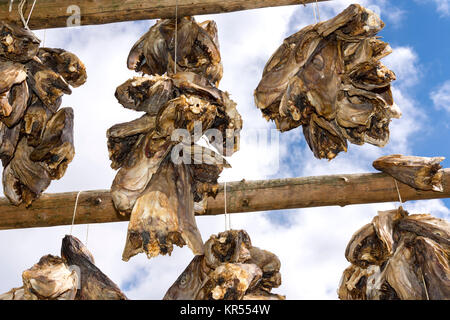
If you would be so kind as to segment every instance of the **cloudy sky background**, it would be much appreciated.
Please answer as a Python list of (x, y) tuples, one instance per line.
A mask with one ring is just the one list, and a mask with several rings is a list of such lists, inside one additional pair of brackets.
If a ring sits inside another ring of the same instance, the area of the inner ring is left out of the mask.
[[(233, 167), (222, 172), (221, 181), (228, 181), (367, 172), (374, 171), (370, 163), (379, 156), (395, 153), (424, 156), (446, 156), (443, 167), (449, 167), (450, 67), (449, 63), (450, 44), (446, 30), (450, 30), (450, 0), (378, 1), (367, 0), (358, 2), (379, 12), (387, 27), (380, 34), (395, 50), (383, 62), (398, 75), (393, 90), (395, 100), (403, 112), (403, 118), (392, 122), (390, 143), (382, 149), (369, 145), (359, 146), (349, 145), (349, 150), (330, 162), (314, 158), (304, 140), (301, 128), (279, 135), (279, 150), (257, 145), (252, 137), (262, 132), (269, 133), (276, 127), (263, 119), (260, 112), (254, 105), (252, 93), (259, 81), (266, 61), (287, 36), (314, 22), (313, 5), (261, 9), (227, 14), (195, 17), (199, 21), (214, 19), (218, 24), (224, 73), (220, 88), (229, 92), (236, 102), (244, 121), (241, 150), (229, 159)], [(53, 181), (47, 192), (60, 192), (109, 188), (115, 173), (109, 166), (105, 132), (111, 125), (138, 118), (140, 113), (122, 108), (114, 97), (115, 88), (136, 74), (125, 67), (129, 50), (138, 39), (155, 21), (141, 21), (35, 32), (41, 39), (45, 39), (45, 46), (64, 48), (77, 54), (84, 62), (88, 71), (88, 81), (84, 86), (74, 89), (72, 95), (64, 98), (63, 105), (73, 107), (75, 111), (75, 146), (77, 154), (61, 181)], [(282, 264), (283, 285), (274, 292), (286, 295), (288, 299), (337, 299), (336, 291), (342, 272), (349, 265), (344, 256), (345, 248), (352, 234), (363, 225), (369, 222), (378, 211), (395, 208), (399, 203), (387, 203), (352, 206), (286, 210), (261, 213), (233, 214), (231, 222), (233, 228), (247, 230), (254, 245), (278, 254)], [(127, 223), (89, 225), (88, 247), (95, 257), (97, 266), (122, 288), (130, 299), (161, 299), (166, 291), (192, 259), (192, 253), (187, 247), (174, 249), (172, 256), (163, 256), (149, 260), (142, 254), (134, 257), (128, 262), (122, 262), (121, 257), (126, 237)], [(21, 285), (21, 273), (39, 260), (45, 254), (59, 255), (61, 240), (70, 230), (69, 226), (50, 228), (0, 231), (0, 293)], [(412, 213), (428, 213), (448, 219), (450, 215), (449, 200), (407, 202), (404, 207)], [(196, 218), (205, 242), (210, 235), (224, 230), (224, 216)], [(325, 20), (337, 14), (354, 1), (338, 0), (319, 4), (321, 20)], [(73, 234), (85, 241), (88, 228), (84, 226), (74, 226)]]

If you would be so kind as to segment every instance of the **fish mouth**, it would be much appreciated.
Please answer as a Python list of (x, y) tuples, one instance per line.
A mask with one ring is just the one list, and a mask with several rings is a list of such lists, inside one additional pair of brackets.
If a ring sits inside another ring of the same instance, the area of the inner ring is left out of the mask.
[(144, 54), (142, 53), (140, 54), (136, 53), (130, 55), (127, 62), (127, 67), (132, 70), (135, 70), (136, 72), (140, 72), (145, 64), (146, 62), (146, 60)]

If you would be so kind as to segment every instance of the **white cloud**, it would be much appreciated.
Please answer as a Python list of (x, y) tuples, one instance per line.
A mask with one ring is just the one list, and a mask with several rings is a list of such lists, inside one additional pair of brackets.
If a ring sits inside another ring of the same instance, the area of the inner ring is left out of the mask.
[(436, 5), (436, 9), (442, 17), (443, 16), (449, 16), (450, 14), (450, 0), (415, 0), (416, 2), (423, 3), (428, 3), (432, 2)]
[(450, 80), (449, 80), (445, 82), (435, 90), (431, 92), (430, 97), (433, 101), (434, 105), (437, 109), (443, 109), (447, 111), (448, 112), (450, 112)]
[[(225, 170), (221, 177), (222, 181), (317, 175), (374, 171), (371, 164), (374, 159), (382, 155), (396, 152), (411, 153), (410, 138), (424, 121), (423, 113), (414, 102), (412, 90), (419, 82), (419, 60), (412, 47), (397, 47), (384, 62), (397, 73), (398, 79), (394, 84), (393, 96), (403, 112), (403, 118), (391, 122), (391, 142), (383, 149), (368, 145), (360, 146), (350, 145), (348, 153), (341, 154), (332, 162), (316, 160), (305, 143), (301, 128), (280, 135), (280, 170), (275, 173), (273, 169), (279, 155), (269, 148), (261, 148), (252, 143), (251, 134), (256, 129), (271, 130), (275, 125), (264, 120), (254, 104), (252, 94), (261, 76), (265, 62), (286, 37), (305, 25), (314, 23), (312, 5), (271, 8), (217, 15), (197, 17), (199, 22), (212, 17), (218, 24), (225, 74), (219, 87), (230, 92), (244, 120), (241, 150), (229, 159), (234, 168)], [(75, 107), (75, 145), (77, 154), (61, 181), (53, 181), (48, 192), (58, 192), (109, 188), (115, 173), (109, 166), (105, 132), (113, 124), (137, 118), (138, 113), (122, 108), (114, 97), (115, 87), (136, 74), (126, 69), (125, 62), (130, 48), (154, 21), (149, 21), (46, 31), (46, 45), (65, 48), (74, 52), (85, 62), (88, 72), (88, 82), (63, 99), (63, 105)], [(278, 255), (282, 263), (283, 285), (274, 292), (287, 295), (288, 299), (337, 299), (336, 290), (342, 272), (348, 264), (344, 257), (345, 247), (352, 234), (364, 224), (369, 222), (378, 210), (393, 208), (397, 204), (388, 203), (366, 205), (289, 210), (280, 212), (232, 214), (232, 227), (247, 229), (254, 245), (271, 251)], [(142, 253), (126, 263), (120, 260), (126, 237), (127, 222), (90, 225), (88, 246), (95, 257), (97, 265), (133, 299), (161, 299), (167, 289), (185, 268), (192, 258), (189, 248), (175, 248), (171, 257), (164, 256), (149, 260)], [(4, 262), (0, 266), (0, 293), (21, 284), (21, 272), (30, 267), (44, 254), (59, 254), (61, 238), (71, 230), (69, 226), (41, 229), (0, 231), (0, 253)], [(198, 217), (197, 221), (204, 240), (224, 229), (224, 216), (211, 217)], [(428, 212), (448, 215), (448, 210), (440, 200), (432, 200), (404, 205), (413, 213)], [(339, 0), (319, 4), (321, 19), (326, 20), (355, 1)], [(381, 8), (381, 15), (393, 23), (393, 5), (384, 1), (360, 1), (364, 6), (377, 5)], [(73, 234), (84, 241), (86, 234), (86, 226), (75, 226)]]

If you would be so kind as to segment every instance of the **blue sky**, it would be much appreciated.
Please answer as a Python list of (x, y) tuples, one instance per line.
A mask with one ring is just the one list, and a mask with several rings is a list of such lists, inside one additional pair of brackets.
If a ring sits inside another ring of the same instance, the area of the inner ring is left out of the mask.
[[(332, 161), (315, 159), (305, 142), (301, 128), (280, 135), (279, 152), (253, 144), (249, 137), (254, 129), (271, 130), (274, 125), (265, 121), (254, 104), (252, 93), (259, 81), (266, 61), (287, 36), (314, 22), (312, 6), (292, 6), (196, 17), (198, 22), (213, 18), (218, 25), (225, 74), (219, 88), (230, 92), (232, 99), (236, 101), (244, 122), (241, 150), (228, 159), (233, 168), (224, 170), (221, 181), (249, 180), (375, 171), (370, 164), (381, 155), (399, 153), (426, 156), (446, 156), (443, 167), (450, 167), (449, 134), (450, 103), (445, 104), (450, 94), (443, 86), (450, 78), (450, 35), (450, 23), (449, 0), (418, 0), (412, 1), (362, 0), (357, 2), (368, 7), (378, 5), (386, 27), (380, 34), (395, 50), (384, 62), (399, 76), (393, 84), (394, 98), (403, 112), (402, 118), (391, 123), (391, 142), (384, 148), (351, 145), (347, 153), (342, 153)], [(45, 31), (46, 46), (64, 48), (77, 54), (86, 64), (89, 79), (84, 86), (74, 89), (72, 95), (64, 97), (63, 105), (73, 107), (75, 112), (75, 143), (76, 155), (62, 180), (53, 181), (47, 192), (61, 192), (109, 188), (116, 172), (109, 167), (105, 132), (112, 125), (139, 117), (138, 113), (122, 108), (114, 97), (115, 87), (137, 74), (126, 69), (126, 59), (131, 46), (155, 21), (145, 21)], [(352, 234), (376, 215), (377, 211), (395, 208), (399, 203), (385, 203), (353, 206), (298, 209), (275, 212), (238, 214), (232, 215), (232, 227), (247, 229), (254, 245), (273, 252), (279, 256), (282, 264), (283, 285), (274, 292), (286, 295), (290, 299), (337, 299), (336, 290), (341, 274), (348, 264), (344, 257), (345, 248)], [(98, 267), (126, 291), (130, 298), (159, 299), (192, 259), (192, 254), (188, 248), (175, 248), (171, 257), (164, 256), (149, 260), (141, 253), (126, 263), (120, 260), (128, 228), (126, 222), (90, 225), (88, 247), (94, 255)], [(59, 254), (61, 240), (71, 227), (63, 226), (50, 228), (0, 231), (0, 253), (5, 263), (0, 264), (0, 293), (21, 285), (21, 272), (30, 267), (44, 254)], [(428, 213), (449, 219), (450, 215), (450, 201), (433, 200), (409, 202), (404, 205), (411, 213)], [(204, 242), (213, 234), (224, 230), (223, 216), (197, 218)], [(356, 0), (334, 0), (319, 4), (322, 21), (331, 18)], [(83, 240), (86, 235), (86, 225), (74, 226), (74, 235)], [(431, 92), (440, 92), (438, 100), (433, 101)], [(43, 40), (44, 31), (37, 31), (37, 35)]]
[(412, 136), (413, 150), (415, 154), (423, 156), (443, 156), (447, 158), (443, 163), (444, 167), (450, 167), (450, 130), (449, 126), (450, 114), (444, 110), (435, 109), (430, 94), (450, 78), (450, 13), (443, 11), (438, 13), (436, 5), (433, 1), (415, 1), (401, 0), (395, 2), (395, 6), (399, 8), (402, 12), (399, 24), (388, 24), (380, 34), (394, 46), (409, 46), (417, 53), (420, 66), (419, 73), (419, 81), (414, 87), (413, 96), (420, 108), (424, 110), (428, 116), (426, 129), (416, 135)]

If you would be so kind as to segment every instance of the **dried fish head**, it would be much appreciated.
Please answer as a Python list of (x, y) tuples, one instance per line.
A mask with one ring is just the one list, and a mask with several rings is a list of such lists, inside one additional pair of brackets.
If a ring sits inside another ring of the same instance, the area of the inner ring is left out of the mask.
[(50, 255), (46, 255), (40, 259), (40, 261), (31, 268), (23, 272), (22, 276), (25, 290), (24, 295), (24, 300), (73, 300), (77, 292), (77, 285), (80, 280), (76, 272), (68, 267), (61, 258)]
[(193, 259), (189, 265), (177, 279), (174, 283), (168, 290), (164, 296), (162, 300), (193, 300), (197, 299), (198, 293), (202, 288), (204, 284), (208, 279), (208, 274), (210, 270), (205, 264), (204, 256), (200, 255), (196, 255)]
[(214, 269), (224, 262), (236, 263), (245, 262), (251, 258), (249, 250), (252, 246), (250, 237), (245, 230), (232, 230), (219, 233), (217, 236), (213, 234), (205, 244), (205, 252), (206, 262), (209, 267)]
[(19, 85), (25, 81), (27, 77), (26, 70), (22, 64), (9, 61), (0, 60), (0, 74), (2, 75), (0, 78), (0, 117), (8, 117), (13, 110), (13, 106), (11, 104), (10, 97), (12, 93), (10, 91), (15, 85)]
[(115, 95), (120, 104), (121, 104), (126, 108), (132, 109), (138, 111), (143, 111), (150, 115), (157, 115), (170, 99), (174, 98), (174, 94), (170, 78), (163, 76), (152, 76), (148, 77), (135, 77), (128, 80), (117, 88)]
[(441, 168), (440, 162), (444, 160), (444, 157), (426, 157), (406, 156), (398, 154), (381, 157), (374, 161), (373, 165), (375, 169), (385, 172), (401, 182), (406, 184), (416, 189), (425, 190), (443, 191), (443, 172)]
[(154, 26), (135, 43), (131, 50), (127, 60), (127, 64), (128, 68), (139, 72), (141, 71), (150, 75), (162, 75), (166, 73), (171, 74), (175, 67), (175, 60), (177, 65), (177, 71), (190, 71), (200, 74), (204, 76), (217, 86), (223, 74), (223, 68), (221, 62), (217, 32), (217, 27), (214, 21), (208, 21), (198, 24), (193, 17), (184, 17), (177, 20), (177, 47), (175, 50), (175, 19), (164, 19), (158, 20)]
[(65, 94), (71, 94), (72, 92), (69, 86), (62, 76), (40, 62), (38, 58), (35, 58), (27, 63), (26, 65), (28, 77), (27, 81), (29, 86), (33, 91), (45, 105), (48, 109), (56, 111), (54, 105), (58, 105), (58, 100)]
[(228, 263), (224, 263), (216, 268), (210, 275), (210, 278), (199, 293), (201, 298), (205, 299), (222, 300), (241, 300), (247, 291), (251, 291), (262, 277), (262, 272), (259, 267), (254, 264)]
[(389, 137), (389, 124), (391, 118), (399, 118), (402, 114), (393, 101), (390, 86), (391, 81), (395, 80), (395, 74), (378, 61), (392, 51), (389, 45), (376, 38), (376, 33), (383, 28), (384, 24), (374, 12), (356, 4), (350, 6), (339, 15), (327, 21), (306, 27), (286, 39), (270, 59), (264, 69), (263, 76), (254, 94), (256, 104), (267, 120), (274, 120), (279, 131), (286, 131), (302, 125), (306, 140), (315, 157), (333, 159), (339, 152), (347, 150), (347, 140), (355, 144), (369, 143), (381, 147), (387, 144)]
[(40, 48), (37, 55), (43, 64), (62, 76), (63, 79), (74, 88), (78, 87), (82, 85), (86, 82), (87, 78), (86, 68), (81, 60), (74, 54), (70, 52), (60, 49), (44, 48)]
[(95, 266), (93, 256), (80, 240), (67, 234), (62, 241), (61, 252), (61, 256), (65, 263), (68, 265), (76, 267), (80, 274), (80, 287), (76, 294), (75, 300), (124, 300), (128, 299), (125, 295), (114, 282), (105, 275), (99, 268)]
[(60, 179), (64, 174), (69, 164), (73, 159), (75, 152), (73, 142), (73, 108), (62, 108), (57, 113), (52, 116), (46, 124), (42, 137), (42, 141), (36, 147), (30, 155), (30, 159), (33, 161), (39, 161), (45, 163), (47, 171), (48, 171), (52, 179)]
[(210, 300), (244, 300), (248, 299), (265, 300), (282, 300), (286, 298), (270, 292), (272, 288), (277, 287), (281, 284), (280, 261), (273, 253), (251, 246), (251, 241), (247, 233), (243, 230), (229, 230), (210, 237), (204, 246), (204, 255), (195, 257), (179, 278), (169, 289), (164, 298), (172, 300), (181, 299)]
[(23, 134), (27, 136), (27, 143), (31, 146), (36, 147), (41, 143), (43, 134), (48, 121), (53, 115), (53, 113), (50, 109), (46, 108), (42, 102), (37, 96), (33, 94), (30, 101), (29, 105), (23, 117), (22, 135)]
[[(11, 108), (11, 113), (7, 116), (0, 118), (0, 121), (7, 125), (8, 127), (12, 127), (18, 123), (22, 118), (25, 112), (28, 105), (29, 93), (27, 82), (23, 81), (22, 83), (14, 85), (11, 88), (6, 94), (5, 92), (5, 97), (3, 101), (8, 106), (3, 106), (2, 102), (0, 102), (0, 107), (3, 110)], [(2, 94), (0, 94), (0, 101), (1, 99)]]
[(25, 62), (33, 58), (38, 52), (40, 41), (32, 32), (24, 28), (18, 26), (10, 22), (0, 21), (0, 57), (19, 62)]
[(2, 122), (0, 125), (0, 160), (5, 168), (9, 162), (12, 158), (16, 149), (19, 140), (21, 128), (21, 124), (20, 123), (10, 128)]
[(50, 176), (44, 165), (40, 162), (34, 162), (30, 160), (30, 154), (33, 152), (34, 148), (28, 145), (27, 138), (23, 136), (18, 144), (14, 156), (5, 169), (3, 173), (3, 181), (4, 193), (13, 204), (18, 205), (23, 201), (28, 207), (34, 199), (38, 198), (49, 185), (51, 180)]
[(339, 299), (376, 300), (409, 300), (448, 299), (450, 292), (450, 263), (448, 258), (450, 251), (450, 225), (447, 221), (433, 217), (427, 214), (408, 215), (401, 207), (397, 210), (382, 211), (367, 225), (355, 233), (346, 250), (346, 258), (353, 264), (344, 271), (338, 291)]
[(192, 190), (192, 177), (188, 166), (184, 164), (174, 165), (169, 155), (161, 164), (148, 185), (143, 195), (139, 197), (133, 207), (128, 228), (127, 242), (123, 254), (123, 260), (127, 261), (133, 256), (141, 252), (145, 252), (149, 258), (162, 254), (171, 254), (174, 245), (183, 246), (187, 244), (195, 255), (203, 254), (203, 242), (195, 221)]
[(158, 151), (153, 154), (147, 153), (147, 145), (152, 139), (152, 135), (148, 134), (139, 136), (132, 151), (124, 164), (118, 172), (111, 186), (111, 193), (114, 204), (116, 208), (120, 212), (127, 213), (131, 212), (136, 201), (142, 194), (155, 173), (156, 173), (161, 163), (170, 151), (170, 148), (173, 143), (164, 141), (163, 145)]

